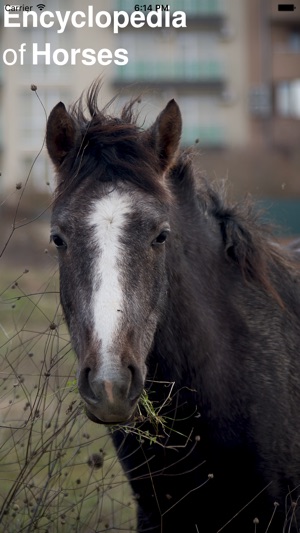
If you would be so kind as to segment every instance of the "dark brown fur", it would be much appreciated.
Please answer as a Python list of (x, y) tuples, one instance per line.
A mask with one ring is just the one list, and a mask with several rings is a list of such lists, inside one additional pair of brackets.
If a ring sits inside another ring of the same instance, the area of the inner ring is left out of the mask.
[[(177, 107), (171, 100), (151, 128), (144, 132), (137, 126), (132, 103), (125, 108), (120, 118), (111, 117), (97, 107), (99, 85), (94, 85), (88, 94), (87, 105), (90, 116), (85, 118), (82, 98), (68, 115), (62, 103), (49, 116), (47, 135), (48, 150), (56, 168), (58, 183), (52, 222), (55, 233), (61, 231), (71, 243), (69, 252), (60, 252), (61, 296), (74, 347), (78, 355), (92, 344), (88, 311), (92, 288), (90, 269), (93, 246), (83, 219), (91, 202), (111, 189), (143, 191), (146, 200), (168, 219), (171, 229), (162, 260), (145, 261), (144, 237), (149, 238), (139, 212), (129, 220), (125, 244), (128, 250), (126, 280), (128, 291), (142, 279), (141, 301), (151, 292), (159, 291), (159, 319), (146, 363), (148, 371), (145, 387), (155, 407), (161, 406), (160, 415), (164, 417), (165, 425), (154, 427), (148, 418), (139, 421), (139, 429), (156, 434), (157, 444), (145, 438), (142, 442), (133, 434), (120, 428), (112, 433), (115, 446), (138, 502), (138, 531), (202, 533), (255, 533), (254, 519), (259, 519), (258, 533), (299, 532), (300, 516), (298, 503), (300, 480), (300, 293), (296, 253), (275, 244), (249, 201), (231, 204), (223, 193), (202, 177), (196, 178), (190, 152), (177, 152), (182, 121)], [(124, 332), (124, 344), (120, 359), (127, 362), (143, 324), (142, 317), (136, 316), (134, 325)], [(98, 354), (93, 352), (94, 365), (100, 364)]]

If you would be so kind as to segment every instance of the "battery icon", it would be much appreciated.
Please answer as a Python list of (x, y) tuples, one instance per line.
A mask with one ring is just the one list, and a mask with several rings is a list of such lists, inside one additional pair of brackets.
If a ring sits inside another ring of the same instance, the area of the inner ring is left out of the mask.
[(296, 7), (294, 4), (278, 4), (278, 11), (288, 12), (293, 11), (297, 8)]

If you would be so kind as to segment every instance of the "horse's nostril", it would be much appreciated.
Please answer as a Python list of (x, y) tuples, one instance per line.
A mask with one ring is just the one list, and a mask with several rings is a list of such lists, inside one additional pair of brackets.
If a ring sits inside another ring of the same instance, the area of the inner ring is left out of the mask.
[(80, 392), (82, 396), (91, 400), (96, 400), (96, 396), (93, 390), (90, 381), (91, 371), (92, 370), (88, 367), (82, 370), (81, 370), (78, 382), (78, 387)]
[(132, 380), (134, 379), (135, 371), (135, 367), (132, 365), (128, 365), (128, 368), (131, 374), (131, 378)]
[(128, 399), (131, 401), (136, 401), (140, 395), (142, 391), (143, 385), (143, 381), (141, 373), (139, 369), (134, 365), (128, 365), (128, 368), (131, 374), (131, 381), (128, 394)]
[(79, 391), (84, 400), (91, 406), (101, 406), (111, 412), (117, 409), (122, 412), (127, 409), (131, 409), (138, 399), (143, 389), (143, 380), (142, 373), (139, 367), (135, 364), (131, 364), (126, 366), (120, 366), (117, 373), (115, 366), (109, 373), (106, 367), (102, 372), (94, 370), (89, 366), (82, 368), (79, 375), (78, 382)]

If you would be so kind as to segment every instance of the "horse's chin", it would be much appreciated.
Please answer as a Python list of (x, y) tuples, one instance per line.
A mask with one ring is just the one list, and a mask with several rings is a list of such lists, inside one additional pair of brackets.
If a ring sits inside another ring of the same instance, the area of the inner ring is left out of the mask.
[(87, 406), (85, 406), (85, 412), (88, 418), (93, 422), (97, 424), (114, 425), (124, 425), (130, 422), (134, 416), (134, 412), (130, 414), (127, 418), (118, 418), (117, 416), (111, 417), (107, 417), (105, 420), (97, 416), (93, 413), (91, 412)]
[(85, 407), (85, 412), (88, 418), (93, 422), (97, 424), (104, 424), (104, 422), (98, 418), (87, 409), (87, 407)]

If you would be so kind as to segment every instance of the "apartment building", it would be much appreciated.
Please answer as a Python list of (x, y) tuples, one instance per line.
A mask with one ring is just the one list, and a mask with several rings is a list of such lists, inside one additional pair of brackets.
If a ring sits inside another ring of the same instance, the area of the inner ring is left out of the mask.
[[(203, 147), (221, 147), (241, 145), (247, 142), (248, 134), (247, 114), (241, 96), (246, 90), (246, 43), (243, 37), (246, 22), (244, 17), (243, 2), (232, 2), (228, 0), (189, 0), (185, 2), (178, 0), (172, 0), (169, 7), (173, 11), (185, 9), (187, 28), (163, 30), (146, 27), (140, 32), (127, 27), (118, 37), (120, 45), (129, 50), (130, 61), (127, 67), (116, 70), (112, 84), (117, 88), (128, 88), (128, 93), (133, 90), (145, 90), (151, 97), (155, 111), (170, 97), (175, 97), (178, 101), (184, 117), (183, 144), (193, 144), (196, 138)], [(128, 9), (129, 1), (119, 0), (116, 5), (121, 9)], [(228, 124), (235, 124), (235, 128), (228, 128)], [(233, 8), (234, 3), (237, 9)]]
[[(141, 93), (141, 116), (145, 117), (145, 125), (149, 124), (170, 98), (176, 98), (183, 113), (183, 145), (192, 145), (197, 140), (200, 154), (199, 167), (217, 178), (229, 175), (238, 194), (246, 190), (263, 197), (300, 197), (299, 170), (300, 104), (300, 7), (292, 12), (278, 12), (278, 3), (273, 0), (168, 0), (171, 16), (177, 10), (186, 12), (186, 27), (152, 28), (146, 24), (141, 28), (134, 28), (130, 25), (113, 34), (112, 28), (87, 27), (76, 29), (70, 23), (62, 34), (42, 28), (6, 29), (1, 22), (1, 49), (16, 48), (24, 42), (51, 43), (53, 48), (127, 49), (129, 59), (127, 65), (86, 66), (79, 62), (75, 65), (32, 65), (28, 59), (26, 65), (8, 66), (1, 64), (0, 92), (1, 104), (1, 188), (8, 189), (16, 182), (23, 181), (34, 158), (42, 146), (46, 118), (40, 102), (30, 88), (31, 83), (37, 84), (38, 94), (48, 113), (57, 101), (72, 102), (100, 74), (103, 78), (102, 100), (104, 104), (116, 93), (120, 93), (119, 103)], [(64, 0), (63, 10), (84, 11), (92, 4), (95, 11), (125, 11), (129, 14), (137, 8), (147, 14), (150, 4), (137, 4), (128, 0), (101, 0), (101, 9), (95, 0)], [(44, 149), (32, 172), (32, 183), (43, 190), (52, 172)], [(51, 0), (51, 10), (62, 10), (62, 1)]]
[(270, 0), (265, 2), (261, 0), (253, 0), (247, 4), (248, 21), (252, 31), (248, 33), (249, 40), (248, 49), (248, 69), (250, 92), (250, 109), (251, 137), (261, 144), (270, 145), (276, 148), (290, 150), (299, 149), (300, 129), (300, 5), (293, 11), (279, 11), (277, 2)]
[[(112, 96), (110, 81), (111, 77), (110, 67), (101, 68), (98, 64), (91, 66), (86, 66), (79, 62), (75, 67), (69, 63), (59, 66), (52, 61), (46, 66), (42, 56), (38, 65), (33, 65), (30, 51), (33, 43), (37, 43), (39, 50), (45, 49), (45, 43), (50, 42), (52, 51), (61, 48), (68, 51), (72, 48), (111, 48), (112, 32), (100, 30), (96, 27), (79, 30), (68, 24), (64, 32), (59, 33), (54, 29), (50, 31), (44, 27), (3, 28), (3, 12), (1, 12), (1, 50), (13, 49), (18, 51), (22, 43), (26, 43), (27, 54), (24, 54), (24, 62), (22, 66), (19, 59), (13, 66), (5, 65), (1, 60), (1, 98), (2, 122), (2, 154), (1, 161), (2, 173), (0, 184), (0, 190), (9, 190), (18, 182), (24, 182), (38, 153), (42, 149), (41, 153), (35, 162), (31, 172), (30, 184), (39, 191), (46, 191), (53, 172), (43, 145), (46, 121), (46, 117), (57, 102), (62, 101), (67, 105), (75, 101), (86, 87), (98, 76), (102, 74), (106, 76), (103, 94), (104, 101)], [(51, 0), (51, 5), (45, 7), (52, 11), (81, 11), (94, 2), (74, 0), (64, 0), (63, 7), (61, 0)], [(110, 11), (111, 1), (101, 0), (101, 9)], [(31, 90), (32, 83), (38, 87), (36, 93)]]
[[(2, 66), (2, 101), (5, 129), (2, 164), (3, 168), (2, 185), (8, 187), (13, 181), (20, 181), (41, 146), (45, 123), (45, 117), (39, 101), (29, 88), (33, 82), (38, 88), (38, 93), (47, 111), (60, 99), (66, 102), (73, 101), (95, 77), (102, 75), (104, 83), (103, 102), (121, 89), (121, 101), (139, 91), (144, 93), (143, 101), (146, 120), (150, 120), (165, 103), (169, 97), (177, 98), (181, 107), (184, 119), (183, 145), (192, 144), (197, 138), (203, 147), (223, 147), (247, 143), (248, 136), (247, 112), (240, 96), (246, 91), (246, 44), (243, 38), (245, 22), (243, 3), (232, 0), (171, 0), (169, 4), (171, 13), (181, 9), (187, 14), (187, 28), (165, 28), (153, 29), (146, 26), (142, 29), (125, 28), (117, 34), (113, 34), (111, 28), (103, 29), (98, 27), (77, 29), (69, 25), (64, 33), (59, 33), (42, 28), (5, 29), (1, 23), (1, 49), (18, 48), (26, 41), (28, 48), (33, 41), (42, 44), (50, 40), (53, 48), (122, 48), (128, 50), (129, 63), (124, 66), (111, 65), (107, 67), (76, 65), (58, 66), (54, 64), (33, 66), (27, 53), (27, 65)], [(115, 0), (113, 4), (106, 0), (101, 0), (101, 10), (124, 10), (131, 13), (135, 6), (127, 0)], [(42, 156), (34, 166), (33, 179), (38, 187), (41, 183), (41, 175), (48, 181), (47, 158)], [(66, 0), (63, 9), (83, 10), (92, 4), (99, 11), (97, 2), (73, 2)], [(60, 0), (52, 0), (50, 10), (61, 9)], [(235, 123), (235, 128), (227, 126)]]

